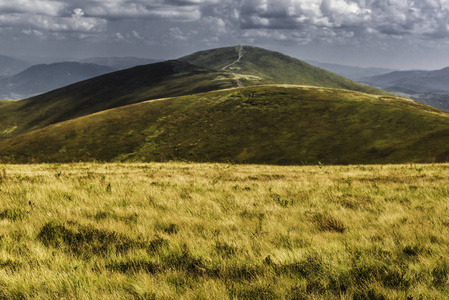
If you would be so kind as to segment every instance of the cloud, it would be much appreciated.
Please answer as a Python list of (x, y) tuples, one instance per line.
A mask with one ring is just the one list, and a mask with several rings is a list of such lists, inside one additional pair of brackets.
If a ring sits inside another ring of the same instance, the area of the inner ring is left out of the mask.
[(173, 28), (170, 28), (169, 31), (170, 36), (177, 40), (186, 41), (187, 39), (186, 35), (177, 27)]
[(20, 28), (27, 28), (30, 30), (35, 30), (53, 32), (81, 32), (85, 33), (92, 32), (99, 32), (107, 23), (103, 20), (83, 17), (82, 10), (75, 10), (71, 16), (65, 17), (56, 17), (47, 15), (29, 14), (4, 14), (0, 15), (0, 26), (4, 26)]
[[(79, 0), (75, 1), (63, 0), (0, 0), (0, 31), (7, 29), (13, 34), (31, 36), (53, 36), (58, 35), (58, 39), (66, 33), (67, 37), (73, 38), (77, 36), (83, 38), (92, 34), (103, 34), (103, 38), (111, 35), (113, 40), (122, 40), (115, 35), (116, 28), (110, 29), (109, 23), (123, 23), (124, 31), (128, 32), (137, 40), (143, 40), (142, 35), (136, 32), (153, 20), (165, 20), (169, 22), (193, 22), (201, 19), (203, 7), (218, 4), (219, 0)], [(135, 23), (133, 29), (127, 20), (131, 20)]]
[(178, 21), (193, 21), (198, 20), (201, 16), (201, 8), (206, 5), (215, 4), (219, 2), (215, 0), (136, 0), (132, 1), (126, 0), (107, 0), (101, 1), (97, 0), (81, 1), (83, 7), (87, 14), (100, 18), (109, 19), (127, 19), (132, 18), (161, 19), (166, 19)]
[(283, 0), (277, 1), (255, 0), (247, 0), (241, 10), (241, 21), (240, 25), (243, 30), (266, 30), (274, 32), (278, 30), (301, 31), (313, 33), (319, 39), (328, 29), (334, 33), (336, 38), (344, 37), (349, 35), (361, 37), (378, 36), (409, 36), (419, 38), (433, 37), (438, 38), (444, 38), (449, 37), (449, 1), (445, 0), (325, 0)]
[(67, 7), (67, 4), (62, 1), (42, 0), (36, 0), (32, 1), (28, 0), (0, 0), (0, 14), (2, 15), (12, 13), (16, 13), (23, 14), (21, 13), (36, 14), (43, 15), (56, 16), (60, 15), (63, 10)]

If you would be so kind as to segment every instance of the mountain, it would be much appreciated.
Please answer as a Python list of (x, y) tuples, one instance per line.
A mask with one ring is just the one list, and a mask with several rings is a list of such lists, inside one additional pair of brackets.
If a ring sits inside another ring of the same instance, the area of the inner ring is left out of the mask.
[(355, 164), (433, 162), (449, 161), (449, 114), (405, 98), (397, 97), (377, 89), (360, 84), (279, 53), (246, 46), (238, 46), (198, 52), (180, 59), (136, 67), (103, 75), (67, 86), (26, 100), (9, 102), (0, 105), (0, 161), (5, 162), (25, 163), (36, 162), (109, 161), (158, 161), (181, 160), (203, 162), (226, 162), (280, 164)]
[(94, 58), (89, 58), (79, 61), (82, 63), (88, 63), (100, 65), (107, 66), (116, 70), (121, 70), (131, 68), (137, 66), (155, 63), (161, 61), (159, 60), (142, 58), (130, 57), (92, 57)]
[(449, 92), (449, 67), (440, 70), (430, 71), (419, 70), (403, 71), (397, 71), (382, 75), (364, 78), (362, 80), (364, 83), (384, 89), (388, 91), (405, 93), (410, 95), (417, 94)]
[(265, 85), (216, 91), (180, 97), (160, 99), (124, 106), (56, 124), (0, 142), (0, 151), (3, 161), (26, 163), (31, 162), (114, 161), (158, 161), (181, 160), (204, 162), (220, 162), (286, 164), (344, 164), (438, 162), (449, 161), (449, 114), (404, 98), (369, 94), (339, 89), (285, 85)]
[(74, 62), (63, 62), (65, 63), (43, 64), (37, 65), (30, 67), (16, 75), (9, 77), (0, 79), (0, 98), (21, 99), (27, 98), (59, 88), (73, 83), (114, 71), (112, 68), (93, 64), (85, 64)]
[(363, 78), (381, 75), (393, 72), (396, 70), (384, 68), (376, 68), (372, 67), (366, 68), (336, 64), (324, 63), (311, 60), (305, 61), (310, 64), (345, 77), (355, 81), (359, 81)]
[(357, 83), (279, 53), (251, 47), (232, 47), (206, 51), (176, 60), (141, 66), (111, 73), (81, 82), (38, 96), (2, 107), (0, 111), (0, 140), (8, 138), (60, 122), (112, 108), (153, 99), (186, 95), (253, 84), (261, 85), (270, 83), (287, 84), (300, 84), (361, 90), (365, 92), (383, 94), (383, 91)]
[(385, 92), (373, 88), (353, 81), (338, 75), (313, 66), (300, 60), (288, 56), (280, 53), (267, 50), (260, 48), (248, 46), (238, 46), (202, 51), (180, 58), (181, 61), (185, 61), (195, 65), (219, 71), (227, 71), (235, 75), (236, 80), (240, 86), (244, 86), (281, 83), (283, 84), (306, 85), (346, 89), (377, 94)]
[(30, 66), (30, 64), (24, 61), (11, 57), (8, 56), (0, 55), (0, 77), (9, 76), (16, 74), (24, 70), (28, 67)]

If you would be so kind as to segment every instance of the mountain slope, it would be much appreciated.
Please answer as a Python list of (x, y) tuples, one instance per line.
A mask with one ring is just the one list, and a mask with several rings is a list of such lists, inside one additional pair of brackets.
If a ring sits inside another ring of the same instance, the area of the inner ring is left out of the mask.
[(83, 64), (75, 62), (63, 62), (65, 63), (43, 64), (33, 66), (16, 75), (6, 78), (0, 79), (0, 98), (21, 99), (30, 97), (81, 81), (115, 71), (112, 68), (93, 64)]
[(158, 98), (191, 94), (236, 86), (235, 81), (227, 74), (204, 69), (185, 62), (173, 61), (137, 67), (104, 75), (68, 86), (48, 93), (25, 100), (19, 101), (1, 106), (0, 111), (0, 140), (18, 135), (56, 123), (111, 108)]
[(0, 99), (0, 105), (2, 105), (14, 102), (14, 100)]
[(189, 62), (195, 65), (216, 70), (224, 70), (236, 74), (236, 78), (241, 85), (245, 86), (267, 84), (285, 84), (306, 85), (336, 88), (341, 88), (375, 94), (385, 94), (385, 92), (369, 86), (358, 83), (338, 75), (313, 66), (302, 61), (279, 53), (255, 47), (247, 46), (238, 46), (236, 47), (231, 47), (202, 51), (180, 58), (180, 60)]
[(387, 96), (378, 96), (338, 89), (290, 86), (260, 86), (210, 92), (195, 95), (149, 101), (105, 111), (54, 125), (1, 142), (0, 151), (3, 161), (18, 162), (63, 162), (97, 160), (104, 161), (162, 161), (175, 160), (278, 164), (329, 163), (338, 164), (434, 162), (449, 161), (449, 114), (437, 110), (403, 98)]
[(111, 67), (116, 70), (121, 70), (131, 68), (137, 66), (155, 63), (159, 60), (140, 58), (132, 57), (93, 57), (91, 58), (84, 59), (79, 62), (84, 63), (88, 63)]

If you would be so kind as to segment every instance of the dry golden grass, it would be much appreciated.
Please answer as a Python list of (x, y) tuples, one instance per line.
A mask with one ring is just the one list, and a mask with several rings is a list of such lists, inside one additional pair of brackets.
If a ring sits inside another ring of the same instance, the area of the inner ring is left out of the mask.
[(152, 163), (140, 164), (0, 165), (0, 299), (35, 298), (120, 299), (128, 298), (151, 299), (386, 299), (404, 298), (443, 299), (449, 296), (448, 276), (449, 272), (449, 165), (328, 166), (288, 167), (254, 165)]

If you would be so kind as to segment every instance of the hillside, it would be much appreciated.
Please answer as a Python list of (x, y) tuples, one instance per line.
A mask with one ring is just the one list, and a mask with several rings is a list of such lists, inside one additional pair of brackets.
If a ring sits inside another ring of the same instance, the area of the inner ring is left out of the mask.
[(372, 94), (385, 94), (385, 92), (372, 87), (357, 83), (341, 76), (313, 66), (300, 60), (284, 55), (284, 54), (250, 46), (238, 46), (202, 51), (180, 58), (179, 60), (186, 61), (195, 65), (216, 70), (225, 70), (234, 74), (236, 78), (242, 86), (269, 84), (283, 84), (306, 85), (354, 90)]
[(259, 86), (210, 92), (196, 95), (150, 101), (118, 108), (57, 124), (1, 142), (0, 149), (4, 161), (17, 162), (64, 162), (98, 160), (103, 161), (160, 161), (177, 160), (223, 162), (281, 164), (339, 164), (434, 162), (449, 161), (449, 147), (447, 140), (449, 133), (449, 115), (437, 110), (403, 98), (387, 96), (378, 96), (338, 89), (290, 86)]
[(15, 136), (59, 122), (101, 111), (107, 109), (157, 98), (184, 95), (236, 86), (235, 82), (230, 75), (201, 68), (185, 62), (173, 61), (136, 67), (131, 69), (115, 72), (84, 81), (38, 96), (29, 99), (8, 104), (1, 107), (0, 112), (0, 140)]
[(108, 73), (113, 72), (113, 68), (91, 64), (85, 64), (74, 62), (62, 62), (64, 63), (44, 64), (36, 65), (28, 68), (22, 72), (13, 76), (0, 79), (0, 97), (3, 98), (18, 99), (18, 100), (27, 98), (53, 90), (59, 88), (84, 80)]
[(0, 99), (0, 105), (2, 105), (14, 102), (14, 100)]

